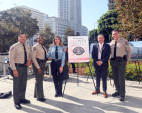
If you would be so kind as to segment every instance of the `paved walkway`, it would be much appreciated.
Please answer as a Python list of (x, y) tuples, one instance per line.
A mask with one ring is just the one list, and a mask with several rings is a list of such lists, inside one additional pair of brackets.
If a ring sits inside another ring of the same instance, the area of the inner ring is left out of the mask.
[[(13, 99), (12, 97), (8, 99), (0, 99), (0, 113), (142, 113), (142, 83), (140, 84), (137, 82), (127, 81), (126, 84), (126, 92), (127, 90), (126, 96), (126, 100), (125, 102), (121, 102), (120, 103), (119, 98), (115, 98), (111, 97), (111, 95), (115, 90), (115, 88), (110, 85), (110, 81), (108, 79), (108, 98), (104, 98), (102, 93), (98, 95), (93, 95), (91, 94), (94, 89), (94, 85), (90, 76), (88, 82), (86, 82), (87, 78), (86, 77), (88, 76), (80, 76), (79, 79), (79, 87), (77, 84), (77, 79), (76, 75), (71, 75), (66, 87), (65, 94), (63, 98), (61, 97), (55, 98), (54, 95), (54, 87), (53, 83), (52, 78), (48, 78), (47, 81), (44, 81), (44, 90), (45, 96), (47, 100), (46, 102), (40, 102), (36, 100), (33, 96), (35, 79), (32, 75), (28, 77), (27, 89), (26, 96), (27, 99), (30, 99), (31, 103), (32, 104), (22, 105), (22, 110), (16, 110), (13, 103)], [(0, 92), (6, 92), (12, 90), (12, 79), (7, 79), (4, 77), (0, 79)]]

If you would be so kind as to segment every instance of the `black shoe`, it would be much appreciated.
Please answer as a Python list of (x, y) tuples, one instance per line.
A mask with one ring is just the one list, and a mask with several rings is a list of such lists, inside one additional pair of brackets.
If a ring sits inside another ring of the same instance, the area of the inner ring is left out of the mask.
[(120, 98), (120, 101), (124, 101), (125, 99), (124, 95), (123, 97), (122, 95)]
[(62, 97), (62, 94), (57, 95), (60, 97)]
[(34, 94), (34, 98), (38, 98), (35, 96)]
[(56, 94), (55, 93), (55, 97), (58, 97), (60, 95)]
[(30, 100), (25, 99), (21, 99), (23, 100), (20, 100), (20, 103), (26, 104), (30, 103)]
[(38, 98), (37, 100), (41, 102), (43, 102), (47, 100), (44, 98)]
[(112, 94), (112, 97), (115, 97), (120, 95), (119, 92), (116, 92)]
[(74, 72), (72, 73), (76, 73), (78, 72)]
[(21, 103), (17, 103), (16, 105), (15, 103), (15, 108), (19, 110), (22, 108), (20, 104)]

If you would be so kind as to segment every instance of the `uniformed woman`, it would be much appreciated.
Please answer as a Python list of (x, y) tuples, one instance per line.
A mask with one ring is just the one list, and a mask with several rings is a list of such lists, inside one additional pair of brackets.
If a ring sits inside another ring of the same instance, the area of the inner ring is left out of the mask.
[(62, 85), (63, 79), (63, 75), (62, 71), (63, 73), (63, 68), (65, 60), (65, 52), (63, 50), (64, 48), (60, 37), (59, 36), (55, 36), (53, 40), (53, 46), (51, 46), (48, 52), (47, 57), (49, 57), (47, 58), (52, 57), (51, 67), (51, 71), (53, 76), (53, 78), (55, 89), (55, 97), (59, 97), (62, 96)]
[(34, 97), (38, 99), (37, 100), (42, 102), (46, 100), (44, 97), (43, 88), (43, 79), (45, 67), (45, 64), (47, 60), (47, 51), (45, 47), (43, 46), (43, 42), (44, 40), (42, 35), (39, 35), (37, 39), (37, 41), (38, 43), (33, 46), (32, 49), (32, 53), (33, 69), (36, 80), (35, 86)]

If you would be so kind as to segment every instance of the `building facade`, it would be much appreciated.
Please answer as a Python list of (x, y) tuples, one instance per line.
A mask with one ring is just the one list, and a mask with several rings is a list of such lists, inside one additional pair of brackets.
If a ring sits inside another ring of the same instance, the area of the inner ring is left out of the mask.
[(29, 10), (31, 12), (32, 16), (32, 18), (33, 18), (37, 19), (39, 28), (39, 31), (42, 31), (44, 27), (45, 19), (48, 18), (48, 15), (41, 12), (35, 9), (25, 6), (18, 6), (18, 8), (21, 8), (25, 10)]
[(88, 28), (87, 27), (82, 25), (82, 29), (81, 34), (83, 36), (88, 36)]
[(82, 20), (81, 17), (81, 0), (58, 0), (58, 17), (62, 19), (68, 20), (71, 26), (71, 27), (75, 32), (75, 34), (79, 33), (81, 35)]
[(45, 27), (47, 24), (51, 29), (54, 34), (59, 36), (63, 38), (64, 36), (65, 31), (70, 25), (68, 21), (68, 20), (63, 19), (56, 17), (48, 17), (50, 18), (46, 19), (45, 23)]

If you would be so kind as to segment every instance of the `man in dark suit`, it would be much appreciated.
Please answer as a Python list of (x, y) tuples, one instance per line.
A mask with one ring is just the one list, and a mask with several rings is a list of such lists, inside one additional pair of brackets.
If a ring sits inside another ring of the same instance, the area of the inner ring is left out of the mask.
[(92, 94), (96, 94), (100, 93), (100, 78), (102, 78), (103, 86), (103, 94), (106, 99), (107, 97), (107, 91), (106, 93), (107, 87), (107, 74), (108, 64), (108, 60), (110, 56), (110, 46), (108, 44), (104, 43), (104, 39), (105, 40), (103, 35), (101, 34), (99, 34), (98, 37), (98, 44), (94, 45), (92, 53), (93, 63), (95, 68), (96, 82), (96, 89), (93, 93), (92, 91)]

